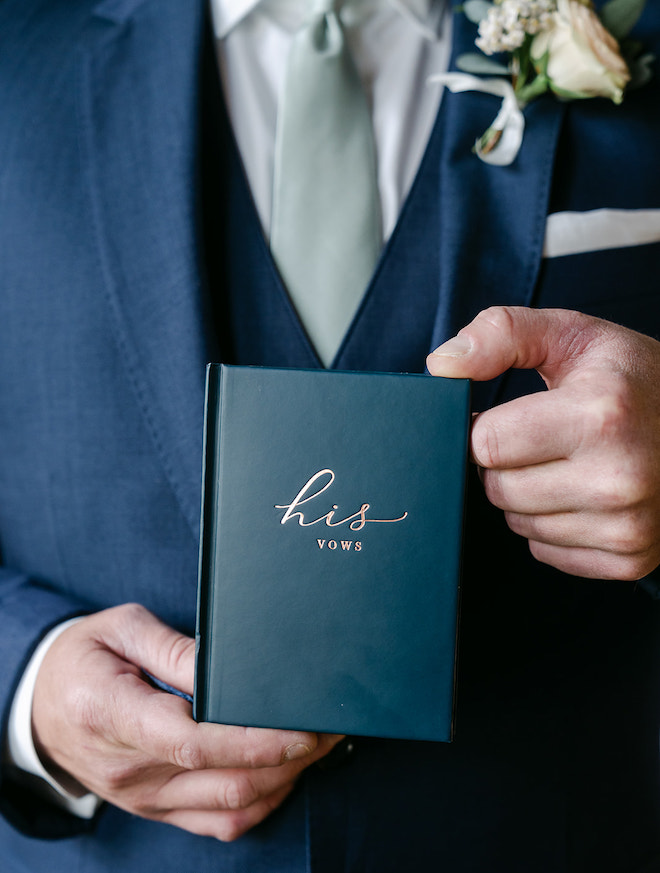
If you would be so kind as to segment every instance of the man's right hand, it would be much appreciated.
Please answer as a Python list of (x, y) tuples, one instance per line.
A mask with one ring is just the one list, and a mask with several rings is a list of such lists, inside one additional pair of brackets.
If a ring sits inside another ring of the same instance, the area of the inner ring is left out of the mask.
[(36, 747), (45, 766), (65, 784), (71, 777), (88, 790), (128, 812), (227, 841), (235, 839), (263, 820), (288, 797), (301, 771), (329, 752), (341, 737), (306, 733), (194, 723), (190, 704), (182, 698), (153, 688), (143, 671), (182, 691), (192, 695), (194, 671), (194, 640), (167, 627), (141, 606), (128, 604), (91, 615), (64, 631), (49, 649), (37, 677), (33, 703), (33, 731)]

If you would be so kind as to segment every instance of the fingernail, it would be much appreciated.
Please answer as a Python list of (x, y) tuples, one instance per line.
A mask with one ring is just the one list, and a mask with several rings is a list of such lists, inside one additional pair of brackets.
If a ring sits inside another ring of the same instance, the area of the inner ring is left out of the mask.
[(282, 757), (283, 763), (301, 758), (311, 754), (312, 750), (308, 745), (301, 743), (297, 743), (289, 746), (285, 749)]
[(447, 341), (432, 352), (433, 355), (440, 356), (459, 357), (467, 355), (472, 349), (472, 343), (470, 338), (458, 335)]

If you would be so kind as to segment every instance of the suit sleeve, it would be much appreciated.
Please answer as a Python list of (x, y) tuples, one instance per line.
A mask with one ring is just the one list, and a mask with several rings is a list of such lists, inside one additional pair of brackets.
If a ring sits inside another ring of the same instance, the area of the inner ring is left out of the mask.
[[(61, 622), (89, 611), (89, 605), (51, 589), (46, 584), (1, 566), (0, 571), (0, 607), (2, 619), (2, 633), (0, 637), (0, 692), (1, 696), (3, 751), (6, 747), (7, 724), (15, 692), (25, 669), (36, 647), (50, 629)], [(0, 770), (0, 813), (15, 827), (28, 836), (50, 839), (68, 837), (89, 829), (93, 823), (74, 816), (44, 799), (32, 790), (24, 774), (18, 776), (16, 768), (6, 763), (6, 757), (3, 753), (3, 764)]]

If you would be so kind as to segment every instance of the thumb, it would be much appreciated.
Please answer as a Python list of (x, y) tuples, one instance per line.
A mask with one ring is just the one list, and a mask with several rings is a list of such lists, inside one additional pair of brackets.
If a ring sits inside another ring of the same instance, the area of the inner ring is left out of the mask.
[(479, 313), (470, 324), (428, 356), (427, 367), (431, 375), (455, 378), (468, 378), (479, 381), (493, 379), (510, 368), (537, 369), (550, 387), (554, 387), (565, 375), (576, 367), (578, 361), (585, 362), (585, 357), (610, 326), (598, 319), (575, 312), (556, 309), (534, 309), (523, 307), (492, 307)]
[(97, 613), (88, 619), (99, 625), (94, 629), (98, 639), (123, 659), (131, 663), (165, 683), (189, 695), (193, 694), (195, 645), (194, 639), (176, 631), (156, 618), (153, 614), (138, 604), (126, 604)]

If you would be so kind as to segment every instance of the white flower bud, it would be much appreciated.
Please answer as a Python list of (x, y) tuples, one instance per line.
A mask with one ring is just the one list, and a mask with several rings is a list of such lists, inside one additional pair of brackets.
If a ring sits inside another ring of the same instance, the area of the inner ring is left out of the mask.
[(511, 52), (521, 47), (527, 34), (534, 35), (550, 23), (552, 14), (556, 8), (556, 0), (502, 0), (490, 8), (486, 17), (482, 19), (479, 25), (479, 36), (475, 43), (484, 53), (489, 55), (500, 52)]
[(531, 48), (531, 56), (538, 70), (542, 69), (543, 59), (547, 56), (547, 73), (551, 89), (561, 96), (577, 96), (584, 97), (601, 96), (610, 98), (616, 103), (621, 102), (624, 89), (630, 78), (629, 70), (621, 55), (617, 41), (603, 26), (591, 4), (585, 4), (584, 0), (557, 0), (557, 10), (552, 14), (550, 23), (534, 37)]

